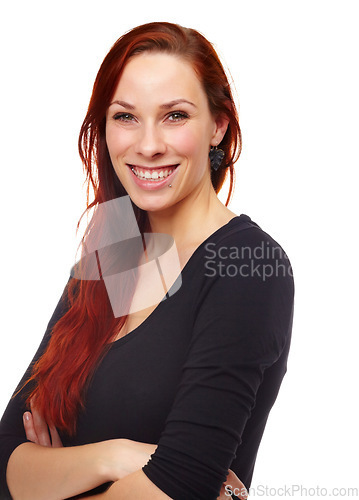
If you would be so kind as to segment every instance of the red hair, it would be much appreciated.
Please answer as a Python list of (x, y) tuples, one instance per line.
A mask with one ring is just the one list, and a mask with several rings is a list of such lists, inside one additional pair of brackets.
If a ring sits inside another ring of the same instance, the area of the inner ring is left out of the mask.
[[(127, 195), (112, 166), (105, 139), (106, 113), (124, 68), (130, 58), (147, 51), (164, 52), (178, 56), (188, 61), (197, 73), (207, 96), (210, 110), (215, 117), (223, 113), (229, 121), (228, 129), (219, 147), (226, 152), (221, 166), (217, 171), (211, 172), (211, 182), (217, 194), (220, 190), (229, 171), (230, 183), (226, 206), (231, 198), (234, 180), (234, 163), (241, 152), (241, 133), (236, 109), (228, 80), (212, 44), (197, 31), (169, 23), (155, 22), (137, 27), (122, 36), (113, 46), (105, 58), (97, 75), (87, 113), (79, 135), (79, 152), (86, 172), (87, 192), (87, 208), (79, 220), (78, 227), (83, 216), (89, 209), (98, 207), (101, 203)], [(76, 432), (77, 417), (84, 404), (86, 389), (92, 375), (120, 328), (128, 316), (114, 317), (103, 280), (84, 280), (71, 278), (66, 286), (63, 300), (67, 301), (67, 311), (54, 325), (47, 349), (34, 366), (31, 377), (26, 383), (33, 382), (31, 392), (27, 396), (27, 403), (31, 402), (48, 422), (54, 423), (57, 428), (72, 435)], [(147, 213), (131, 202), (140, 232), (151, 232)], [(94, 192), (94, 200), (89, 204), (89, 190), (91, 186)], [(91, 220), (83, 238), (84, 243), (90, 233)], [(121, 299), (128, 302), (130, 295)]]

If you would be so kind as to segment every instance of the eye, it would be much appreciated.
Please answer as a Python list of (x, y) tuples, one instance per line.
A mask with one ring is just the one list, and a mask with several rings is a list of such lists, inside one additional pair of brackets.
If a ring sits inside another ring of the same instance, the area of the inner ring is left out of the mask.
[(113, 117), (113, 119), (117, 121), (130, 122), (134, 120), (134, 116), (129, 113), (116, 113)]
[(168, 120), (172, 122), (176, 122), (184, 120), (189, 118), (189, 116), (186, 112), (180, 111), (174, 111), (168, 115)]

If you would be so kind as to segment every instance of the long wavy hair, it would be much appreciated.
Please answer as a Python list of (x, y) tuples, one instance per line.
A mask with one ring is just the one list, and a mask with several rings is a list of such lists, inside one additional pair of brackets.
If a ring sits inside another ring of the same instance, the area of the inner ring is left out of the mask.
[[(127, 195), (112, 166), (105, 139), (106, 113), (128, 59), (145, 52), (163, 52), (179, 56), (190, 63), (199, 77), (207, 96), (210, 110), (214, 117), (224, 113), (229, 121), (228, 129), (219, 146), (225, 153), (221, 167), (216, 171), (211, 172), (211, 181), (216, 193), (220, 191), (227, 175), (231, 177), (226, 207), (231, 199), (234, 182), (234, 164), (241, 152), (241, 135), (236, 108), (227, 76), (212, 44), (198, 31), (167, 22), (153, 22), (136, 27), (117, 40), (105, 58), (97, 75), (87, 113), (81, 128), (78, 143), (80, 156), (86, 173), (87, 193), (87, 208), (81, 216), (77, 228), (83, 216), (92, 208), (96, 214), (99, 204)], [(31, 403), (44, 417), (48, 423), (52, 422), (58, 429), (71, 435), (75, 435), (77, 418), (84, 405), (87, 386), (95, 370), (120, 329), (126, 321), (127, 315), (119, 317), (114, 316), (103, 279), (77, 279), (73, 276), (66, 285), (62, 299), (66, 304), (65, 312), (52, 328), (50, 341), (44, 353), (34, 365), (31, 376), (25, 385), (31, 382), (27, 395), (27, 405)], [(134, 205), (131, 201), (140, 233), (151, 232), (147, 212)], [(82, 240), (84, 244), (91, 233), (91, 220)], [(128, 303), (131, 297), (127, 291), (122, 300)], [(94, 194), (94, 200), (89, 204), (90, 187)]]

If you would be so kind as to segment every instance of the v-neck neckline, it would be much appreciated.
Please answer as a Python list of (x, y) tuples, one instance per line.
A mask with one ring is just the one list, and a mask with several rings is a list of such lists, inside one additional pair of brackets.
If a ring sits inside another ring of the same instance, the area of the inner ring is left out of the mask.
[(111, 343), (111, 348), (117, 347), (125, 343), (131, 339), (140, 331), (148, 325), (158, 313), (158, 310), (161, 309), (161, 304), (165, 302), (170, 297), (176, 294), (176, 291), (171, 295), (171, 291), (177, 284), (178, 279), (182, 277), (182, 275), (187, 273), (190, 268), (191, 264), (195, 259), (196, 256), (207, 242), (214, 238), (221, 232), (225, 229), (228, 229), (229, 225), (234, 222), (233, 221), (241, 219), (244, 217), (250, 219), (245, 214), (241, 214), (233, 217), (227, 223), (220, 227), (211, 234), (196, 248), (187, 261), (184, 266), (180, 273), (162, 299), (151, 313), (136, 327), (129, 332), (124, 335)]

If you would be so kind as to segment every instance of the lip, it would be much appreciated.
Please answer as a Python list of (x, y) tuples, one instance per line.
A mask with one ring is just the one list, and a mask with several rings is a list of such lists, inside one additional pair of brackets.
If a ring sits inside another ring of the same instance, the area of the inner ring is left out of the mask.
[[(136, 185), (146, 190), (151, 190), (149, 191), (160, 189), (170, 184), (179, 168), (179, 164), (175, 164), (162, 166), (158, 167), (141, 167), (137, 165), (127, 164), (128, 168), (130, 169), (131, 175)], [(161, 181), (153, 181), (143, 180), (137, 177), (132, 171), (132, 167), (136, 167), (145, 170), (156, 169), (171, 168), (176, 167), (171, 174)]]
[(176, 167), (180, 164), (171, 164), (156, 166), (151, 167), (147, 166), (143, 166), (135, 164), (127, 164), (130, 168), (133, 167), (143, 170), (157, 170), (167, 168), (171, 168)]

